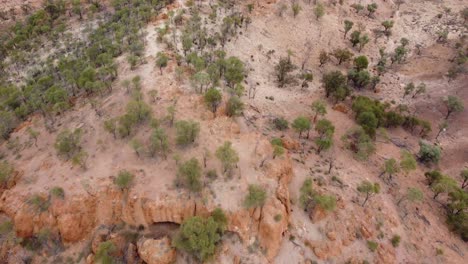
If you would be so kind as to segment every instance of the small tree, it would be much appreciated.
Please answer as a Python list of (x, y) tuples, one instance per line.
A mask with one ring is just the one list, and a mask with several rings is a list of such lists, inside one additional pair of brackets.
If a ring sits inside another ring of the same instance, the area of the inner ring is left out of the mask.
[(315, 196), (315, 193), (313, 189), (313, 183), (311, 179), (309, 178), (303, 182), (303, 184), (300, 189), (300, 195), (299, 199), (300, 205), (305, 211), (309, 211), (309, 209), (311, 201), (313, 201), (313, 197)]
[(383, 171), (381, 175), (388, 174), (389, 181), (390, 180), (392, 180), (394, 174), (398, 173), (400, 169), (396, 160), (392, 158), (390, 159), (389, 159), (384, 162)]
[(239, 161), (239, 156), (237, 152), (232, 148), (232, 143), (228, 141), (227, 140), (224, 144), (217, 149), (215, 154), (216, 156), (221, 162), (223, 166), (224, 172), (225, 173), (232, 169)]
[(143, 143), (139, 140), (135, 138), (130, 141), (130, 143), (131, 145), (138, 157), (140, 157), (142, 153), (144, 148)]
[(447, 113), (445, 119), (447, 120), (450, 116), (452, 113), (461, 112), (465, 109), (464, 108), (463, 102), (459, 97), (453, 96), (448, 96), (444, 101), (445, 104), (447, 108)]
[(434, 194), (433, 199), (435, 199), (442, 193), (447, 193), (447, 194), (455, 190), (458, 186), (457, 187), (457, 182), (453, 179), (447, 176), (443, 175), (442, 177), (431, 185), (431, 189), (433, 190)]
[(318, 2), (314, 8), (314, 13), (317, 20), (318, 20), (322, 17), (324, 16), (325, 12), (325, 8), (323, 4), (319, 3)]
[(379, 6), (375, 3), (374, 3), (367, 5), (367, 9), (369, 13), (368, 16), (370, 17), (374, 16), (373, 15), (376, 11), (378, 7)]
[(344, 22), (344, 31), (345, 31), (344, 35), (344, 39), (346, 39), (346, 37), (347, 33), (351, 30), (354, 24), (352, 21), (346, 20)]
[(282, 117), (278, 117), (273, 120), (273, 124), (276, 129), (282, 131), (288, 129), (289, 127), (288, 121)]
[(369, 62), (366, 56), (361, 55), (361, 56), (356, 57), (354, 60), (354, 65), (357, 71), (360, 71), (367, 68), (369, 64)]
[(440, 147), (431, 144), (425, 141), (421, 140), (419, 143), (420, 148), (418, 156), (419, 156), (419, 160), (424, 163), (438, 163), (441, 157), (441, 151)]
[(318, 115), (323, 116), (327, 113), (326, 106), (324, 102), (320, 100), (317, 100), (312, 103), (311, 108), (315, 115), (314, 116), (313, 122), (315, 123), (317, 119)]
[(298, 4), (300, 3), (294, 2), (291, 3), (291, 7), (293, 14), (294, 19), (300, 12), (302, 9), (302, 7)]
[(173, 244), (177, 249), (186, 251), (195, 257), (198, 261), (203, 262), (207, 261), (215, 254), (217, 246), (220, 242), (225, 229), (226, 221), (224, 213), (221, 211), (222, 214), (217, 213), (207, 218), (203, 218), (199, 216), (193, 216), (184, 221), (174, 239)]
[(388, 37), (391, 33), (391, 29), (394, 25), (394, 21), (390, 20), (386, 20), (382, 22), (382, 26), (384, 27), (384, 32)]
[(114, 181), (114, 182), (121, 190), (125, 190), (130, 188), (133, 183), (134, 175), (131, 173), (125, 170), (121, 170), (118, 174)]
[(352, 32), (350, 36), (350, 42), (351, 42), (353, 47), (355, 47), (358, 43), (359, 45), (361, 34), (361, 32), (357, 30), (356, 30)]
[(244, 105), (240, 98), (236, 96), (231, 96), (227, 103), (226, 104), (226, 114), (230, 117), (234, 116), (238, 116), (242, 113), (244, 106)]
[(424, 197), (422, 192), (420, 189), (411, 187), (409, 188), (408, 188), (406, 193), (398, 200), (397, 205), (398, 206), (404, 201), (408, 201), (412, 203), (422, 201)]
[(363, 180), (357, 188), (357, 190), (361, 193), (365, 194), (365, 199), (362, 205), (364, 207), (367, 201), (374, 195), (379, 193), (380, 191), (380, 185), (377, 183), (372, 183), (366, 180)]
[(180, 164), (178, 168), (177, 177), (177, 184), (185, 187), (193, 192), (197, 192), (201, 191), (202, 185), (200, 178), (202, 173), (201, 168), (197, 159), (193, 158)]
[(233, 88), (235, 84), (241, 83), (244, 79), (245, 70), (244, 67), (244, 63), (236, 57), (231, 57), (226, 60), (224, 65), (225, 69), (224, 76), (228, 86), (232, 88)]
[(176, 122), (175, 126), (176, 128), (176, 141), (178, 145), (187, 145), (195, 142), (195, 141), (199, 134), (200, 130), (200, 125), (198, 122), (181, 120), (181, 121)]
[(319, 206), (326, 211), (330, 212), (335, 210), (336, 206), (336, 197), (332, 195), (315, 195), (314, 198), (314, 200), (318, 206)]
[(248, 189), (248, 193), (244, 201), (244, 205), (247, 209), (261, 207), (265, 204), (267, 196), (265, 189), (258, 185), (249, 185)]
[(320, 63), (319, 67), (321, 67), (325, 64), (330, 60), (330, 56), (329, 55), (326, 51), (322, 50), (319, 55), (319, 61)]
[(338, 49), (334, 51), (332, 55), (337, 59), (338, 59), (338, 65), (340, 65), (344, 62), (346, 62), (350, 60), (353, 56), (353, 53), (351, 52), (347, 49)]
[(68, 159), (72, 158), (81, 148), (80, 144), (82, 132), (81, 129), (75, 129), (74, 131), (66, 130), (65, 130), (58, 134), (56, 141), (54, 145), (58, 153), (58, 155), (66, 157)]
[(169, 58), (168, 57), (164, 52), (158, 52), (156, 58), (156, 66), (159, 67), (161, 75), (162, 75), (162, 69), (166, 67), (167, 67)]
[(288, 57), (287, 57), (281, 57), (278, 63), (275, 67), (275, 69), (278, 85), (280, 88), (292, 81), (292, 76), (289, 74), (297, 68), (292, 62), (289, 55)]
[(222, 97), (221, 93), (218, 89), (214, 88), (209, 88), (211, 89), (208, 89), (204, 96), (204, 98), (205, 102), (210, 109), (215, 115), (217, 110), (217, 109), (220, 103), (221, 103)]
[(401, 153), (401, 157), (400, 166), (403, 170), (405, 173), (409, 173), (411, 171), (416, 169), (417, 167), (417, 162), (413, 155), (408, 151), (404, 150)]
[(309, 119), (303, 116), (299, 116), (301, 117), (298, 117), (293, 121), (292, 126), (299, 134), (299, 138), (300, 138), (303, 132), (307, 131), (307, 138), (309, 138), (309, 132), (311, 128), (311, 124)]
[(326, 73), (323, 75), (322, 82), (325, 89), (326, 96), (327, 98), (331, 95), (338, 100), (344, 100), (346, 96), (347, 96), (349, 92), (349, 88), (347, 86), (347, 81), (346, 76), (345, 76), (339, 71), (331, 71), (333, 72)]
[(151, 156), (154, 157), (155, 153), (159, 151), (163, 156), (165, 160), (167, 157), (167, 153), (169, 149), (169, 145), (167, 136), (163, 128), (155, 128), (153, 132), (150, 137), (150, 142), (149, 147), (150, 151), (149, 151)]

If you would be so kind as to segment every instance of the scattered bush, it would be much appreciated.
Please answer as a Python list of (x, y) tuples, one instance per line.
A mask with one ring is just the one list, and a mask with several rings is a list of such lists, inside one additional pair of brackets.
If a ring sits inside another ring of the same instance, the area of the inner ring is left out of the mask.
[(368, 240), (367, 243), (367, 247), (368, 245), (369, 250), (371, 250), (371, 252), (375, 252), (378, 246), (378, 243), (377, 242)]
[(177, 175), (177, 179), (176, 184), (182, 186), (186, 187), (188, 189), (193, 192), (197, 192), (201, 191), (202, 185), (200, 180), (201, 174), (201, 168), (197, 158), (193, 158), (179, 165)]
[(289, 125), (287, 120), (281, 117), (280, 117), (273, 119), (273, 123), (276, 129), (282, 131), (288, 129)]
[(394, 235), (391, 240), (391, 242), (393, 246), (394, 247), (398, 247), (400, 243), (401, 239), (402, 238), (398, 235)]
[(226, 141), (224, 144), (217, 149), (215, 154), (216, 156), (221, 162), (223, 166), (224, 173), (225, 173), (231, 170), (239, 161), (239, 156), (237, 152), (232, 148), (232, 144), (230, 141)]
[(438, 163), (441, 157), (441, 151), (440, 147), (433, 145), (428, 142), (420, 140), (419, 144), (420, 148), (418, 156), (420, 161), (427, 164), (434, 163)]
[(261, 207), (265, 204), (267, 196), (265, 189), (260, 186), (256, 185), (249, 185), (248, 189), (248, 193), (244, 201), (244, 205), (246, 208), (250, 208)]
[(68, 159), (72, 158), (76, 153), (78, 153), (81, 148), (80, 144), (82, 132), (81, 129), (75, 129), (74, 131), (66, 130), (65, 130), (58, 134), (54, 147), (55, 147), (58, 153), (58, 155), (66, 157)]
[(177, 249), (185, 251), (191, 254), (199, 261), (204, 262), (209, 259), (215, 254), (217, 246), (220, 242), (225, 229), (226, 221), (225, 217), (217, 217), (221, 214), (216, 213), (217, 216), (211, 216), (207, 218), (203, 218), (199, 216), (196, 216), (189, 218), (183, 222), (179, 230), (174, 239), (173, 244)]
[(181, 120), (181, 121), (176, 122), (175, 126), (176, 128), (176, 141), (178, 145), (187, 145), (192, 143), (195, 142), (196, 138), (197, 138), (200, 131), (200, 125), (198, 122)]
[(131, 173), (125, 170), (121, 170), (118, 174), (114, 181), (114, 182), (119, 188), (123, 190), (125, 189), (129, 189), (133, 183), (134, 177), (135, 176)]
[(229, 117), (242, 115), (241, 114), (244, 108), (244, 105), (240, 98), (236, 96), (231, 96), (227, 103), (226, 104), (226, 113)]
[(50, 190), (50, 194), (54, 197), (61, 198), (59, 199), (64, 199), (65, 197), (65, 193), (63, 188), (59, 187), (54, 187)]

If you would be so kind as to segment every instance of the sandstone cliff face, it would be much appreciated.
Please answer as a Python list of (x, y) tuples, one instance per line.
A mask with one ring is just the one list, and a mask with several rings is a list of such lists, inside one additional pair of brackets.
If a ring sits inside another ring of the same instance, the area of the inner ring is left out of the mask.
[[(28, 198), (12, 189), (4, 192), (0, 200), (0, 212), (4, 212), (14, 223), (14, 229), (19, 237), (30, 237), (45, 228), (58, 233), (64, 242), (73, 243), (90, 237), (99, 226), (115, 224), (122, 221), (128, 224), (136, 226), (140, 225), (147, 226), (155, 223), (170, 222), (181, 224), (184, 220), (195, 215), (208, 216), (215, 206), (202, 204), (198, 199), (188, 199), (187, 195), (176, 193), (165, 194), (156, 199), (152, 198), (140, 197), (136, 192), (124, 193), (113, 187), (108, 187), (94, 196), (88, 194), (84, 195), (66, 196), (65, 199), (53, 198), (43, 195), (44, 200), (50, 202), (49, 206), (42, 211), (35, 208), (28, 202)], [(288, 184), (292, 176), (292, 169), (289, 156), (266, 161), (263, 170), (265, 175), (278, 183), (264, 206), (250, 211), (241, 207), (236, 210), (226, 211), (228, 219), (228, 230), (237, 233), (246, 244), (253, 238), (257, 237), (262, 247), (266, 250), (268, 259), (272, 260), (278, 252), (284, 232), (287, 228), (290, 208), (289, 199)], [(264, 151), (269, 152), (268, 147)]]

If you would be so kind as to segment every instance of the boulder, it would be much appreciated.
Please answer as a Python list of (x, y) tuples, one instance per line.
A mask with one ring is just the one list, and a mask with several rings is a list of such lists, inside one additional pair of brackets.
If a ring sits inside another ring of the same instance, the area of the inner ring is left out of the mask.
[(140, 239), (137, 243), (139, 257), (143, 260), (148, 264), (168, 264), (173, 263), (176, 259), (176, 251), (171, 245), (171, 240), (167, 237), (163, 237), (159, 239), (148, 239), (144, 238)]

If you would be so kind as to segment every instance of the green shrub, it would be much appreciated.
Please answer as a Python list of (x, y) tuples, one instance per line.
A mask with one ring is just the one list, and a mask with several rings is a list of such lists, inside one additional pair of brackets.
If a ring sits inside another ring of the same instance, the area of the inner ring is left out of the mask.
[(0, 236), (2, 236), (12, 231), (14, 227), (13, 223), (10, 221), (5, 221), (0, 224)]
[(315, 195), (314, 198), (314, 200), (317, 204), (319, 206), (326, 211), (334, 211), (336, 207), (336, 200), (335, 196), (331, 195)]
[(315, 194), (315, 193), (312, 186), (312, 179), (306, 179), (300, 189), (300, 195), (299, 199), (300, 205), (304, 210), (308, 210), (308, 207)]
[(281, 214), (277, 214), (274, 216), (274, 220), (277, 222), (280, 222), (282, 219), (282, 215)]
[(367, 160), (369, 156), (375, 152), (375, 144), (369, 136), (361, 127), (357, 127), (348, 131), (342, 138), (345, 144), (345, 146), (353, 152), (356, 159), (361, 160)]
[(115, 245), (112, 241), (107, 241), (100, 243), (95, 256), (95, 260), (97, 263), (106, 264), (111, 264), (116, 263), (117, 259), (113, 256), (117, 251), (117, 249)]
[(273, 119), (273, 123), (276, 129), (282, 131), (288, 129), (289, 125), (287, 120), (281, 117), (280, 117)]
[(135, 176), (131, 173), (125, 170), (121, 170), (115, 179), (114, 183), (122, 190), (130, 188), (133, 183), (134, 177)]
[(247, 209), (248, 208), (262, 207), (266, 201), (267, 195), (265, 189), (260, 186), (256, 185), (249, 185), (248, 189), (248, 193), (246, 197), (245, 196), (244, 205)]
[(178, 145), (187, 145), (195, 142), (195, 141), (199, 134), (200, 130), (200, 125), (198, 122), (181, 120), (181, 121), (176, 122), (175, 127), (176, 125), (176, 141)]
[(230, 141), (226, 141), (224, 144), (217, 149), (215, 154), (217, 158), (221, 161), (225, 173), (233, 168), (239, 161), (239, 156), (237, 152), (232, 148), (232, 144)]
[(0, 161), (0, 188), (3, 187), (5, 187), (8, 182), (10, 179), (14, 171), (13, 167), (6, 161), (2, 161), (1, 163)]
[(370, 252), (375, 252), (378, 246), (378, 243), (377, 242), (368, 240), (367, 243), (368, 248), (372, 251)]
[(427, 164), (432, 163), (438, 163), (441, 157), (441, 151), (440, 147), (433, 145), (428, 142), (424, 141), (420, 141), (419, 144), (420, 148), (418, 156), (420, 161)]
[(398, 235), (394, 235), (391, 240), (391, 242), (393, 246), (394, 247), (398, 247), (400, 243), (401, 239), (402, 238)]
[(72, 158), (77, 152), (81, 149), (80, 144), (82, 132), (81, 129), (75, 129), (74, 131), (66, 130), (65, 130), (58, 134), (57, 138), (56, 139), (55, 145), (54, 145), (58, 153), (58, 155), (66, 157), (68, 159)]
[(192, 255), (199, 261), (204, 262), (209, 259), (215, 254), (217, 246), (221, 240), (226, 224), (226, 220), (224, 213), (220, 214), (218, 209), (218, 212), (207, 218), (203, 218), (199, 216), (196, 216), (189, 218), (183, 222), (179, 230), (174, 239), (173, 244), (177, 249), (185, 251)]
[(180, 164), (178, 168), (177, 177), (177, 185), (183, 186), (187, 188), (193, 192), (197, 192), (201, 191), (202, 185), (200, 180), (201, 174), (201, 168), (199, 163), (196, 158), (192, 158), (192, 159)]
[(42, 196), (37, 194), (35, 195), (33, 195), (28, 201), (29, 204), (36, 210), (40, 212), (42, 212), (47, 211), (50, 205), (50, 201)]
[(236, 96), (231, 96), (226, 104), (226, 114), (231, 117), (234, 116), (239, 116), (242, 112), (244, 108), (244, 105), (240, 98)]
[(64, 199), (65, 195), (64, 189), (60, 187), (54, 187), (50, 190), (50, 194), (54, 197), (55, 197), (59, 198)]

